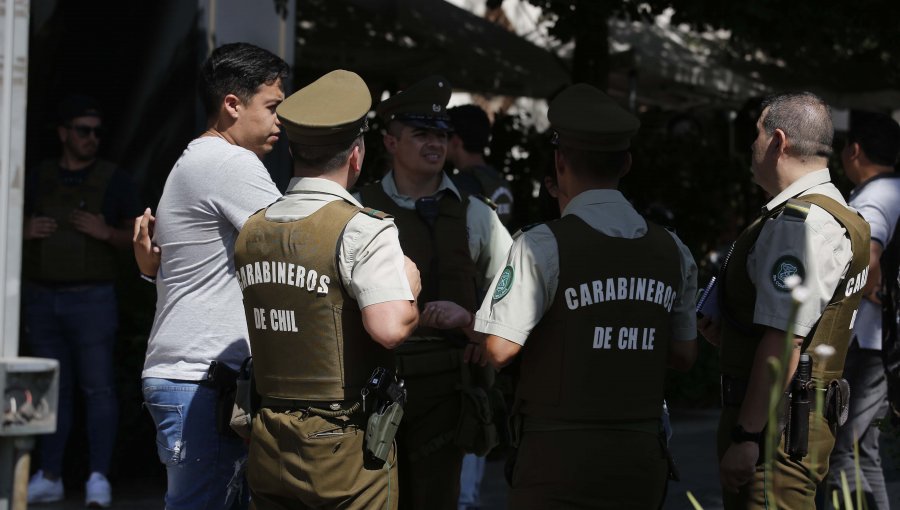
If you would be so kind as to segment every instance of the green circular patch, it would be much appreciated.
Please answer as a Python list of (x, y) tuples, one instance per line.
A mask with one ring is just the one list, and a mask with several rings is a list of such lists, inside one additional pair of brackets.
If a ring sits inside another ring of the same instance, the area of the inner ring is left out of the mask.
[(500, 276), (497, 283), (492, 297), (493, 301), (498, 301), (508, 294), (512, 286), (514, 273), (512, 266), (507, 266), (505, 267)]
[(802, 282), (805, 278), (805, 271), (802, 262), (794, 256), (787, 255), (779, 258), (772, 267), (771, 273), (771, 277), (773, 285), (777, 290), (784, 292), (789, 292), (790, 290), (785, 282), (790, 276), (798, 275)]

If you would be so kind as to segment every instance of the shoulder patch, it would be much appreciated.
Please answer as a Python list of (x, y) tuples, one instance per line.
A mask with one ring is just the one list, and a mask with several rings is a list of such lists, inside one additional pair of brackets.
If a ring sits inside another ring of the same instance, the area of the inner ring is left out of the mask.
[(771, 278), (773, 285), (778, 291), (785, 292), (791, 291), (786, 282), (789, 277), (796, 275), (803, 281), (805, 278), (805, 270), (801, 261), (796, 257), (790, 255), (786, 255), (777, 259), (771, 270)]
[(381, 220), (393, 218), (393, 216), (382, 211), (378, 210), (368, 207), (361, 208), (361, 212), (371, 217)]
[(497, 210), (497, 204), (489, 198), (483, 195), (477, 194), (472, 194), (469, 196), (476, 198), (487, 205), (493, 210)]
[(513, 283), (514, 273), (513, 266), (507, 265), (503, 270), (498, 280), (491, 299), (495, 302), (500, 300), (506, 296), (509, 292)]
[(786, 204), (783, 211), (783, 216), (788, 220), (804, 222), (806, 219), (810, 211), (810, 203), (795, 199), (789, 199)]

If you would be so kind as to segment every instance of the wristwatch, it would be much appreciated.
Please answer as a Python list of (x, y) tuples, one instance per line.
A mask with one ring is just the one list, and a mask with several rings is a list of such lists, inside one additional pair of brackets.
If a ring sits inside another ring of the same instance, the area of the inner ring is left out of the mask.
[(752, 433), (745, 430), (742, 425), (738, 424), (731, 430), (731, 441), (734, 443), (753, 442), (758, 445), (761, 444), (763, 437), (763, 431)]

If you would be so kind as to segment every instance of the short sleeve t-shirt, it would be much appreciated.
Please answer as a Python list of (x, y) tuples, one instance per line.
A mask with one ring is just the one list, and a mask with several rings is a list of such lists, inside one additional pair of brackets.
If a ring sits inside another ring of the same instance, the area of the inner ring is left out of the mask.
[(193, 380), (204, 380), (210, 361), (217, 360), (236, 369), (249, 354), (248, 336), (240, 289), (234, 274), (233, 250), (236, 236), (249, 216), (278, 199), (280, 194), (259, 158), (251, 152), (217, 137), (202, 137), (191, 142), (173, 168), (168, 178), (157, 210), (154, 240), (161, 248), (162, 260), (157, 279), (157, 306), (142, 377)]

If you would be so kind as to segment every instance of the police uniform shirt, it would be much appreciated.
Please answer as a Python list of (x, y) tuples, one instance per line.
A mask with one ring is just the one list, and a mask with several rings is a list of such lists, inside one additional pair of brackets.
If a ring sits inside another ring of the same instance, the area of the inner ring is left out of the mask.
[[(495, 212), (487, 204), (473, 197), (468, 204), (466, 213), (469, 247), (469, 251), (478, 271), (478, 280), (476, 284), (478, 289), (483, 289), (502, 269), (505, 258), (512, 243), (512, 239)], [(399, 192), (393, 177), (392, 170), (381, 181), (381, 185), (386, 194), (400, 207), (411, 210), (415, 210), (415, 199)], [(447, 175), (444, 173), (435, 195), (442, 193), (452, 193), (461, 198), (459, 190)]]
[[(491, 289), (476, 316), (475, 330), (498, 336), (523, 345), (532, 330), (551, 306), (557, 290), (559, 273), (559, 259), (556, 239), (548, 227), (542, 224), (523, 232), (518, 232), (507, 261), (510, 271), (505, 270), (494, 279)], [(575, 214), (592, 228), (608, 236), (629, 239), (639, 238), (647, 233), (647, 223), (618, 190), (588, 190), (573, 198), (563, 212), (563, 216)], [(673, 235), (681, 256), (681, 284), (672, 311), (672, 340), (686, 341), (696, 339), (696, 318), (693, 301), (697, 291), (697, 267), (688, 249)], [(498, 291), (498, 283), (501, 279), (506, 280)]]
[[(800, 305), (794, 325), (795, 335), (806, 336), (819, 318), (832, 297), (837, 285), (848, 269), (852, 257), (851, 244), (844, 228), (824, 210), (812, 204), (805, 221), (800, 218), (783, 214), (766, 222), (747, 258), (747, 270), (757, 292), (754, 314), (754, 323), (785, 331), (788, 325), (792, 308), (792, 297), (785, 283), (786, 278), (795, 274), (801, 277), (804, 286), (810, 293)], [(838, 189), (831, 182), (828, 168), (807, 174), (793, 183), (766, 204), (764, 213), (781, 205), (791, 198), (812, 194), (825, 195), (841, 204), (847, 205)]]
[[(348, 294), (358, 302), (360, 309), (366, 306), (388, 301), (405, 300), (410, 301), (414, 300), (404, 268), (404, 257), (399, 241), (397, 228), (392, 220), (382, 220), (363, 214), (356, 214), (347, 224), (340, 244), (338, 264), (341, 279)], [(331, 201), (343, 199), (356, 206), (363, 207), (345, 189), (335, 182), (326, 179), (306, 177), (292, 179), (284, 196), (268, 208), (265, 219), (278, 222), (288, 222), (304, 218), (312, 214)]]

